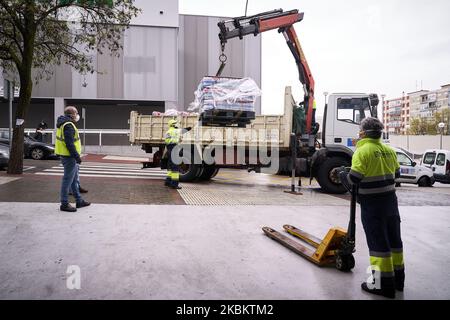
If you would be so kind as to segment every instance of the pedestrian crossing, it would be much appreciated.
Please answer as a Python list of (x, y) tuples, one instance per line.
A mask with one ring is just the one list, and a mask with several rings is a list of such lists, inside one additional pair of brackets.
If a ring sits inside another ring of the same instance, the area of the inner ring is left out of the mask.
[[(116, 178), (121, 179), (121, 178), (132, 179), (164, 179), (166, 175), (166, 170), (162, 170), (158, 168), (150, 168), (142, 169), (137, 166), (133, 167), (127, 166), (119, 166), (111, 164), (95, 165), (88, 165), (80, 164), (80, 177)], [(63, 165), (58, 165), (35, 173), (35, 175), (46, 176), (63, 176), (64, 172)]]

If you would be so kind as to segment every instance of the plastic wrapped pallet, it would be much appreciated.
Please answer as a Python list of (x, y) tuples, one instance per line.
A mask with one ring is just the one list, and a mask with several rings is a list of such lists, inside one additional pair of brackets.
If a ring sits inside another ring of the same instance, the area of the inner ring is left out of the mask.
[(201, 81), (195, 94), (194, 109), (198, 110), (201, 112), (214, 109), (218, 110), (241, 111), (245, 111), (254, 112), (256, 99), (261, 95), (261, 91), (253, 79), (249, 78), (242, 78), (210, 77), (204, 77)]

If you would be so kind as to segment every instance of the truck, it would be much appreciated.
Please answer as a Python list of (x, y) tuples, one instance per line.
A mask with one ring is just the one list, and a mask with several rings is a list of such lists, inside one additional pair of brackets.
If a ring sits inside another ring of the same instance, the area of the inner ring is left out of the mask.
[[(290, 171), (297, 176), (315, 178), (325, 192), (334, 194), (345, 193), (346, 189), (340, 183), (337, 172), (341, 166), (350, 166), (359, 131), (359, 124), (365, 117), (377, 117), (378, 96), (374, 94), (360, 93), (334, 93), (329, 96), (324, 109), (322, 126), (315, 119), (314, 79), (294, 29), (293, 24), (303, 20), (304, 14), (296, 10), (285, 11), (279, 9), (251, 16), (240, 17), (219, 22), (219, 38), (221, 43), (222, 53), (220, 60), (222, 63), (216, 76), (220, 75), (225, 66), (226, 59), (223, 55), (227, 40), (238, 37), (242, 39), (246, 35), (257, 35), (263, 32), (276, 29), (283, 34), (296, 63), (304, 93), (303, 101), (299, 103), (293, 97), (291, 87), (286, 87), (284, 98), (284, 111), (282, 115), (258, 115), (244, 127), (234, 126), (231, 118), (229, 126), (203, 126), (199, 115), (178, 116), (178, 120), (182, 128), (190, 127), (194, 129), (182, 135), (180, 145), (183, 151), (180, 155), (180, 182), (206, 181), (214, 177), (220, 168), (248, 169), (250, 171), (263, 172), (272, 167), (276, 161), (276, 173), (282, 174)], [(165, 146), (165, 133), (168, 129), (168, 122), (173, 116), (159, 116), (145, 115), (132, 111), (130, 115), (130, 144), (140, 145), (148, 153), (152, 153), (152, 160), (144, 166), (161, 167)], [(270, 164), (253, 150), (259, 146), (270, 148), (268, 155), (271, 159)], [(231, 157), (226, 157), (227, 151), (232, 150)], [(322, 139), (318, 137), (320, 126)]]

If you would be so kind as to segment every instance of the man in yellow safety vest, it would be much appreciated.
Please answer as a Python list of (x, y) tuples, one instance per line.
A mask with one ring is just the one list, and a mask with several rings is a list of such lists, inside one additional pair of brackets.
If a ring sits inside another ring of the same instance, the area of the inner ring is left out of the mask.
[[(71, 105), (64, 110), (64, 115), (59, 117), (57, 121), (57, 127), (55, 147), (55, 153), (60, 156), (62, 164), (64, 168), (64, 175), (62, 181), (60, 196), (61, 203), (60, 210), (67, 212), (76, 212), (78, 208), (82, 208), (91, 205), (81, 197), (78, 183), (79, 165), (82, 162), (81, 157), (81, 143), (79, 134), (75, 123), (79, 121), (80, 117), (76, 108)], [(69, 204), (68, 198), (69, 191), (71, 191), (76, 200), (76, 209)]]

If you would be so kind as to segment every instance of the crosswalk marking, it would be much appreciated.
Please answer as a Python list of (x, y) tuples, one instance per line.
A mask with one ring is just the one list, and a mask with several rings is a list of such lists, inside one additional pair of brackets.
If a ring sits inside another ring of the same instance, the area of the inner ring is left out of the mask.
[[(119, 178), (138, 179), (161, 179), (161, 177), (153, 176), (123, 176), (111, 175), (91, 174), (80, 174), (80, 177), (92, 177), (111, 178)], [(46, 172), (48, 173), (43, 172), (34, 173), (37, 174), (35, 175), (48, 176), (63, 176), (63, 173), (56, 173)]]
[[(162, 170), (158, 168), (151, 168), (141, 169), (137, 167), (115, 166), (110, 166), (107, 164), (103, 165), (80, 165), (80, 177), (119, 178), (142, 179), (164, 179), (167, 173), (166, 170)], [(63, 176), (64, 172), (64, 169), (62, 165), (51, 167), (40, 172), (35, 173), (36, 175), (45, 176), (43, 175), (52, 176)]]

